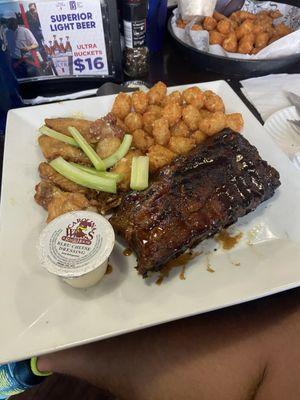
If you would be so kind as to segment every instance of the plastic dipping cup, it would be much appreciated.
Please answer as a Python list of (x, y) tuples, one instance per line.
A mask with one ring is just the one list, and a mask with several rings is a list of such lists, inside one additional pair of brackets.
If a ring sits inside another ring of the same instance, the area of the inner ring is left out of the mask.
[(95, 212), (83, 211), (76, 211), (67, 213), (57, 218), (48, 224), (41, 233), (39, 240), (39, 256), (42, 267), (51, 273), (57, 276), (70, 285), (76, 288), (88, 288), (98, 283), (106, 272), (109, 257), (113, 249), (115, 241), (115, 237), (113, 229), (110, 223), (103, 217)]

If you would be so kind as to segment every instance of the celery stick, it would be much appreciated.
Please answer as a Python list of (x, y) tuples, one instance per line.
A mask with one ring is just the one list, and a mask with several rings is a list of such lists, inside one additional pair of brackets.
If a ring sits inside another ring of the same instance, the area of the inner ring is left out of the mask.
[(105, 170), (105, 165), (103, 161), (98, 155), (95, 151), (80, 133), (77, 129), (73, 127), (69, 127), (68, 129), (71, 134), (78, 144), (79, 146), (90, 160), (96, 169), (97, 170)]
[(101, 191), (112, 193), (116, 193), (116, 180), (112, 179), (105, 178), (93, 175), (89, 173), (83, 171), (76, 167), (75, 167), (61, 157), (58, 157), (49, 163), (56, 171), (68, 179), (82, 186)]
[(45, 125), (40, 128), (39, 127), (39, 132), (42, 134), (49, 136), (53, 138), (61, 141), (76, 147), (79, 147), (78, 143), (73, 138), (61, 133), (49, 128)]
[(134, 190), (143, 190), (147, 188), (148, 187), (149, 171), (149, 157), (145, 156), (140, 156), (138, 157), (133, 157), (132, 162), (131, 171), (131, 175), (130, 188)]
[(125, 156), (129, 150), (132, 142), (132, 135), (126, 134), (125, 135), (121, 144), (117, 151), (110, 156), (104, 159), (103, 161), (105, 165), (106, 169), (112, 167), (114, 164)]
[(111, 172), (101, 171), (97, 171), (95, 168), (84, 166), (83, 165), (71, 162), (72, 165), (76, 167), (85, 172), (102, 177), (116, 180), (117, 183), (121, 181), (123, 178), (122, 174), (115, 173)]

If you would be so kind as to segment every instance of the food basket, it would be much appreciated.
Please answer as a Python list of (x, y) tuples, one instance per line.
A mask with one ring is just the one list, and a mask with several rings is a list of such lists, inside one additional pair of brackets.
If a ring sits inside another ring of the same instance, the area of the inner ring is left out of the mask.
[(188, 59), (191, 63), (200, 68), (232, 77), (233, 76), (243, 78), (254, 76), (260, 76), (272, 73), (287, 72), (288, 69), (300, 62), (300, 53), (293, 54), (280, 57), (264, 59), (246, 59), (229, 57), (213, 54), (196, 48), (180, 39), (174, 32), (172, 28), (172, 20), (173, 16), (170, 16), (168, 23), (168, 30), (171, 36), (178, 48)]

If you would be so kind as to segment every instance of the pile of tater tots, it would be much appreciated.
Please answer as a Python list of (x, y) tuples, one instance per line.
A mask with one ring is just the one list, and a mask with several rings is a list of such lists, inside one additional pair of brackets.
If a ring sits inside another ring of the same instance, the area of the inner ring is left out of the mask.
[(172, 161), (175, 156), (182, 154), (186, 154), (208, 137), (214, 135), (228, 127), (235, 131), (240, 132), (243, 126), (243, 119), (241, 114), (237, 113), (226, 115), (223, 101), (220, 96), (209, 90), (203, 91), (195, 85), (181, 92), (177, 90), (167, 94), (167, 86), (162, 82), (157, 82), (148, 92), (138, 91), (131, 94), (119, 93), (114, 101), (112, 112), (117, 118), (117, 125), (126, 132), (133, 135), (133, 146), (138, 152), (149, 156), (150, 170), (153, 173)]
[[(226, 52), (230, 52), (244, 54), (256, 54), (271, 43), (292, 32), (292, 29), (283, 23), (273, 23), (276, 19), (282, 16), (279, 10), (270, 11), (264, 10), (256, 14), (246, 11), (241, 10), (233, 13), (228, 18), (215, 11), (212, 17), (206, 17), (200, 22), (193, 25), (191, 30), (205, 30), (209, 32), (209, 39), (210, 45), (220, 44)], [(179, 18), (176, 25), (180, 28), (184, 28), (188, 23)]]

